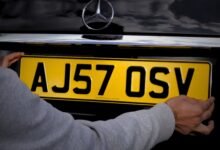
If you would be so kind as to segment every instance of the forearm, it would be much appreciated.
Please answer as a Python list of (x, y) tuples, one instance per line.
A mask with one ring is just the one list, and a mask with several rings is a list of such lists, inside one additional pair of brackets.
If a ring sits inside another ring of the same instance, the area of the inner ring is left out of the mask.
[(133, 150), (140, 149), (149, 149), (157, 143), (167, 139), (170, 137), (174, 129), (174, 118), (172, 112), (166, 104), (159, 105), (151, 109), (128, 113), (122, 115), (113, 120), (92, 122), (79, 120), (74, 120), (71, 115), (60, 111), (56, 109), (49, 104), (42, 100), (37, 96), (32, 94), (28, 88), (19, 80), (15, 73), (7, 69), (0, 68), (0, 92), (1, 90), (0, 99), (0, 147), (4, 149), (73, 149), (82, 150), (87, 149), (92, 150), (103, 149), (107, 150), (108, 149), (129, 149)]
[(103, 148), (100, 149), (118, 149), (122, 150), (123, 149), (130, 150), (149, 149), (158, 143), (168, 139), (172, 134), (174, 130), (174, 126), (175, 122), (173, 115), (169, 107), (164, 104), (160, 104), (153, 108), (148, 110), (142, 110), (134, 112), (126, 113), (114, 119), (106, 121), (100, 121), (94, 122), (82, 121), (82, 123), (94, 130), (98, 135), (98, 140), (94, 142), (98, 146)]

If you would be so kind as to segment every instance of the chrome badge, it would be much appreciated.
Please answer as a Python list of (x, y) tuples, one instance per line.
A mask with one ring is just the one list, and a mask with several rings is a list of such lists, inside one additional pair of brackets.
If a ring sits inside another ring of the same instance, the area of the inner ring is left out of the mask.
[(111, 23), (113, 19), (114, 15), (114, 10), (112, 4), (107, 0), (90, 0), (84, 7), (82, 13), (82, 19), (84, 24), (88, 29), (93, 30), (101, 30), (107, 28)]

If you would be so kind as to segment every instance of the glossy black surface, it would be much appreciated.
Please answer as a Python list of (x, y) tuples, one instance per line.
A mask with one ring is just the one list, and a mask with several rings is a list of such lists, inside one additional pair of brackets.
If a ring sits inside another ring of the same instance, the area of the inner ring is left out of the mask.
[[(107, 30), (107, 34), (114, 32), (120, 34), (122, 33), (127, 34), (163, 34), (202, 35), (212, 35), (216, 36), (220, 35), (220, 15), (219, 10), (220, 4), (220, 0), (137, 0), (139, 1), (131, 0), (109, 0), (113, 7), (115, 12), (112, 24), (109, 26), (113, 26), (111, 30)], [(81, 16), (83, 7), (90, 1), (88, 0), (0, 0), (0, 32), (37, 32), (50, 33), (48, 32), (57, 33), (61, 32), (64, 33), (85, 33), (83, 22)], [(106, 0), (101, 0), (101, 12), (104, 14), (109, 13), (106, 4)], [(91, 6), (89, 12), (90, 13), (95, 13), (95, 6)], [(92, 0), (92, 3), (97, 4), (97, 0)], [(93, 33), (100, 32), (97, 31)]]

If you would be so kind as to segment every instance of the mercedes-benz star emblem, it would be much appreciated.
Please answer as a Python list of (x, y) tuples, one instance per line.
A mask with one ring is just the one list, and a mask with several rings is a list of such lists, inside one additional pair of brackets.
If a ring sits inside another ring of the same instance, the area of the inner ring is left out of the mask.
[(112, 4), (107, 0), (91, 0), (91, 1), (87, 3), (83, 9), (82, 14), (82, 19), (84, 24), (88, 29), (93, 30), (101, 30), (107, 28), (111, 23), (113, 19), (114, 15), (114, 10)]

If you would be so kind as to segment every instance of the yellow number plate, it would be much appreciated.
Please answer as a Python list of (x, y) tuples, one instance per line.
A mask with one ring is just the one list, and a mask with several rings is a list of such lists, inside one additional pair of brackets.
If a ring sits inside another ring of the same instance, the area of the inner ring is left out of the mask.
[(146, 104), (152, 105), (163, 102), (172, 97), (177, 96), (182, 94), (201, 99), (207, 99), (210, 94), (210, 84), (212, 67), (210, 63), (205, 61), (178, 61), (154, 59), (115, 59), (93, 58), (61, 57), (28, 56), (27, 56), (21, 58), (20, 67), (20, 77), (31, 90), (33, 92), (44, 98), (65, 100), (86, 101), (121, 103)]

